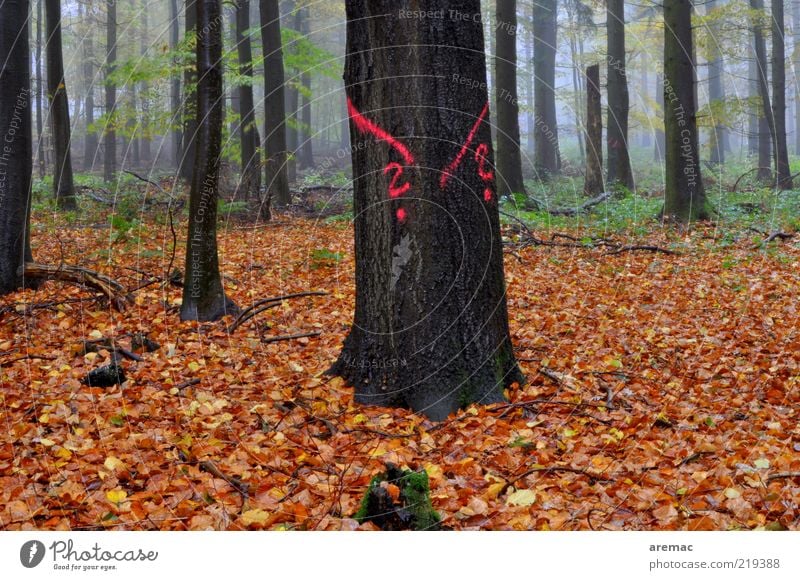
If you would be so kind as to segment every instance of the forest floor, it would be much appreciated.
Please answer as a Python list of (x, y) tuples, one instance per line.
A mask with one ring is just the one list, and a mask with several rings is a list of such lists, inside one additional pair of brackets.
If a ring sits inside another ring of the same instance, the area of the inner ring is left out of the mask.
[[(260, 227), (229, 222), (220, 227), (221, 263), (228, 295), (243, 308), (264, 297), (319, 290), (328, 295), (289, 300), (229, 332), (230, 319), (208, 325), (178, 321), (181, 287), (155, 282), (134, 293), (131, 307), (121, 313), (94, 299), (93, 292), (53, 282), (0, 300), (0, 529), (357, 529), (353, 515), (371, 478), (388, 462), (428, 471), (433, 506), (451, 529), (800, 529), (800, 274), (797, 238), (760, 243), (761, 234), (703, 227), (684, 233), (652, 223), (624, 236), (608, 236), (622, 245), (655, 245), (677, 254), (637, 250), (616, 252), (579, 230), (558, 230), (578, 240), (572, 247), (519, 244), (507, 247), (506, 266), (511, 334), (527, 383), (508, 391), (509, 404), (469, 408), (438, 425), (405, 410), (354, 405), (351, 388), (323, 373), (335, 359), (351, 321), (354, 300), (352, 230), (347, 220), (324, 222), (280, 216)], [(79, 264), (102, 272), (133, 288), (164, 272), (171, 253), (172, 233), (162, 218), (110, 229), (66, 222), (52, 215), (38, 216), (32, 236), (35, 256), (41, 262)], [(123, 364), (128, 380), (121, 387), (91, 388), (80, 383), (87, 372), (110, 361), (108, 349), (84, 354), (83, 341), (111, 338), (129, 350), (131, 333), (144, 332), (161, 347)], [(310, 333), (319, 335), (274, 343), (268, 337)], [(540, 240), (572, 241), (536, 230)], [(518, 229), (506, 227), (507, 241), (518, 241)], [(181, 243), (174, 266), (183, 268)]]

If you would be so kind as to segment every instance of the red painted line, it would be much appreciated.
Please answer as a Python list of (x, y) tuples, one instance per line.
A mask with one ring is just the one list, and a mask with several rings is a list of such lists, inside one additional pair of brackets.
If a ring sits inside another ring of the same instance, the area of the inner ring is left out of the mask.
[(491, 202), (493, 198), (493, 196), (492, 192), (490, 188), (486, 188), (484, 192), (484, 200), (487, 202)]
[(470, 131), (466, 141), (462, 147), (459, 153), (453, 161), (447, 166), (440, 179), (440, 188), (444, 189), (453, 173), (461, 163), (474, 139), (481, 124), (484, 120), (489, 111), (489, 102), (487, 102), (474, 125)]
[(488, 145), (485, 143), (481, 143), (477, 148), (475, 154), (475, 159), (478, 164), (478, 173), (482, 180), (486, 182), (494, 180), (494, 174), (492, 170), (486, 167), (486, 157), (489, 151)]
[(384, 169), (383, 174), (385, 175), (393, 170), (395, 172), (388, 187), (390, 198), (396, 198), (400, 197), (404, 194), (411, 188), (411, 184), (407, 182), (398, 186), (397, 182), (402, 178), (403, 168), (399, 163), (391, 162)]
[(378, 139), (386, 142), (398, 152), (403, 158), (407, 165), (412, 165), (415, 160), (408, 148), (387, 132), (365, 117), (358, 111), (348, 96), (347, 101), (348, 112), (360, 132), (370, 134)]

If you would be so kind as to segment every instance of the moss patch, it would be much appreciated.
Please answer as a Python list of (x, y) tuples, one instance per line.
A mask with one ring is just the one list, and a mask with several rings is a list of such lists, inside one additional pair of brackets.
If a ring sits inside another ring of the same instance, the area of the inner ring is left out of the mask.
[(370, 520), (383, 530), (436, 530), (440, 528), (441, 516), (431, 507), (428, 476), (424, 470), (417, 472), (406, 469), (401, 469), (390, 463), (386, 463), (386, 472), (373, 477), (363, 498), (359, 509), (353, 518), (362, 523)]

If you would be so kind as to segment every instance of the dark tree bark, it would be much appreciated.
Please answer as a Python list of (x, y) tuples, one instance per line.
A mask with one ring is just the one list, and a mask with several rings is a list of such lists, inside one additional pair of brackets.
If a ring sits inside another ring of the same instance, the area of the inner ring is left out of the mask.
[(117, 0), (107, 0), (106, 4), (107, 10), (106, 36), (105, 105), (105, 110), (107, 118), (103, 141), (104, 145), (104, 181), (111, 182), (114, 178), (117, 168), (115, 119), (116, 107), (116, 86), (110, 78), (116, 68), (117, 48)]
[(793, 50), (792, 57), (792, 62), (795, 73), (794, 100), (794, 127), (795, 133), (794, 138), (795, 142), (794, 149), (795, 155), (800, 155), (800, 83), (797, 78), (800, 70), (800, 0), (793, 0), (792, 5)]
[[(83, 165), (84, 169), (89, 171), (93, 168), (97, 157), (99, 146), (97, 131), (90, 128), (95, 122), (94, 113), (95, 104), (94, 99), (95, 70), (94, 65), (94, 48), (93, 35), (90, 31), (83, 40), (83, 77), (85, 96), (84, 106), (85, 110), (86, 128), (85, 146), (84, 150)], [(90, 7), (86, 16), (93, 17), (94, 15)]]
[[(719, 45), (720, 40), (717, 35), (721, 33), (717, 27), (711, 27), (710, 46), (711, 57), (708, 64), (709, 98), (711, 105), (718, 104), (724, 102), (725, 96), (723, 79), (724, 69), (722, 56)], [(717, 119), (712, 128), (712, 137), (710, 145), (710, 161), (713, 165), (725, 163), (726, 139), (726, 129)], [(716, 7), (716, 0), (709, 0), (706, 8), (708, 13), (712, 13)]]
[(783, 190), (792, 189), (791, 171), (789, 166), (786, 129), (785, 76), (784, 13), (784, 0), (772, 0), (772, 114), (774, 125), (774, 142), (776, 181), (777, 188)]
[[(349, 0), (346, 4), (348, 32), (345, 71), (353, 154), (356, 278), (355, 320), (339, 358), (330, 371), (354, 385), (356, 401), (374, 405), (407, 406), (437, 421), (467, 404), (503, 401), (503, 388), (521, 379), (509, 337), (491, 136), (482, 26), (479, 17), (479, 0), (438, 0), (436, 9), (459, 10), (468, 17), (462, 21), (403, 18), (398, 15), (419, 5), (411, 0)], [(454, 78), (471, 79), (471, 84), (455, 82)], [(435, 78), (419, 71), (437, 71)]]
[[(284, 84), (286, 95), (285, 103), (286, 107), (286, 118), (290, 120), (286, 125), (287, 161), (287, 174), (289, 182), (295, 182), (297, 178), (297, 165), (298, 133), (297, 127), (299, 102), (299, 91), (296, 84), (298, 71), (293, 68), (288, 71), (288, 77), (293, 82)], [(284, 13), (283, 17), (289, 22), (289, 15), (294, 11), (294, 1), (290, 0), (284, 3)], [(295, 14), (294, 25), (293, 29), (298, 32), (299, 19), (299, 15)]]
[[(198, 81), (198, 71), (194, 62), (184, 70), (184, 80), (183, 84), (184, 90), (182, 107), (183, 123), (181, 155), (179, 170), (180, 177), (186, 180), (193, 180), (193, 170), (195, 166), (196, 150), (196, 142), (198, 130), (198, 117), (196, 109), (196, 89)], [(197, 0), (185, 0), (185, 36), (196, 43), (196, 33), (198, 17)]]
[(535, 157), (535, 147), (534, 143), (535, 127), (534, 113), (535, 109), (534, 98), (534, 59), (533, 50), (536, 43), (534, 36), (534, 13), (536, 9), (535, 3), (531, 3), (530, 17), (526, 27), (527, 33), (526, 35), (525, 66), (527, 72), (526, 79), (526, 104), (527, 108), (526, 123), (527, 134), (526, 147), (526, 169)]
[(44, 98), (42, 63), (42, 29), (43, 13), (42, 6), (44, 0), (37, 0), (36, 61), (36, 77), (37, 81), (36, 96), (37, 102), (36, 107), (37, 111), (36, 115), (37, 133), (37, 160), (40, 180), (44, 178), (46, 173), (46, 168), (45, 149), (44, 145), (45, 141), (43, 120)]
[(291, 203), (287, 166), (286, 120), (285, 112), (284, 75), (279, 7), (278, 0), (260, 0), (260, 10), (261, 30), (264, 60), (265, 94), (265, 186), (267, 190), (267, 198), (261, 206), (262, 217), (268, 220), (270, 205), (284, 206)]
[(189, 221), (181, 320), (214, 321), (235, 310), (235, 306), (226, 298), (220, 277), (216, 235), (218, 190), (223, 118), (222, 49), (221, 0), (197, 0), (195, 4), (197, 12), (196, 33), (196, 55), (198, 76), (196, 112), (199, 121), (196, 139), (196, 162), (191, 183), (189, 215)]
[(594, 196), (604, 191), (602, 162), (602, 115), (599, 70), (599, 65), (595, 64), (586, 68), (587, 119), (586, 128), (586, 168), (584, 186), (584, 193), (589, 196)]
[[(146, 80), (141, 83), (139, 91), (141, 111), (141, 121), (139, 124), (139, 132), (140, 136), (138, 141), (139, 149), (139, 158), (141, 163), (149, 163), (151, 159), (151, 139), (148, 133), (150, 121), (149, 84)], [(144, 60), (147, 55), (147, 51), (149, 47), (149, 31), (148, 2), (151, 0), (142, 0), (141, 23), (142, 29), (140, 43), (140, 54)]]
[(698, 133), (696, 119), (695, 83), (693, 56), (693, 33), (691, 25), (692, 0), (664, 0), (665, 43), (664, 48), (664, 104), (665, 138), (666, 142), (665, 195), (664, 216), (682, 223), (711, 218), (701, 176)]
[(632, 190), (634, 186), (630, 163), (628, 136), (629, 99), (626, 70), (624, 0), (607, 0), (607, 49), (608, 57), (607, 76), (608, 106), (607, 135), (607, 181), (610, 187), (618, 184)]
[[(177, 0), (169, 0), (170, 34), (170, 50), (176, 50), (179, 43), (179, 25)], [(170, 157), (175, 164), (176, 168), (180, 166), (180, 157), (182, 134), (178, 119), (173, 118), (172, 122), (173, 126), (171, 133), (171, 153)], [(174, 74), (171, 79), (170, 84), (170, 100), (172, 113), (177, 115), (181, 108), (180, 83), (180, 75)]]
[[(757, 174), (759, 180), (768, 181), (772, 180), (770, 153), (774, 146), (775, 140), (775, 128), (768, 85), (766, 45), (763, 33), (764, 23), (759, 20), (753, 24), (754, 45), (758, 91), (761, 102), (762, 113), (759, 119), (759, 168)], [(750, 0), (750, 8), (761, 13), (759, 17), (763, 18), (764, 9), (763, 0)]]
[[(309, 96), (311, 92), (311, 76), (310, 71), (306, 70), (301, 73), (301, 84), (304, 89), (300, 114), (301, 127), (300, 134), (300, 146), (298, 157), (299, 166), (303, 169), (314, 167), (314, 163), (312, 139), (312, 117), (311, 100)], [(299, 8), (298, 16), (300, 19), (300, 24), (299, 31), (306, 36), (310, 33), (310, 21), (309, 6)]]
[(29, 35), (28, 25), (30, 5), (29, 0), (6, 0), (0, 3), (0, 91), (0, 147), (0, 240), (0, 295), (12, 292), (23, 285), (22, 267), (25, 261), (32, 261), (29, 240), (29, 231), (32, 166), (32, 119), (31, 108), (33, 96), (31, 92)]
[(48, 98), (50, 103), (50, 116), (55, 155), (54, 174), (54, 192), (59, 210), (77, 210), (71, 158), (71, 137), (69, 109), (64, 73), (61, 28), (61, 11), (60, 0), (46, 0), (45, 7), (46, 17)]
[[(254, 107), (253, 85), (249, 83), (239, 87), (240, 135), (242, 158), (242, 179), (240, 191), (245, 199), (249, 199), (250, 194), (258, 194), (261, 186), (261, 165)], [(244, 33), (250, 29), (250, 0), (240, 0), (236, 8), (236, 42), (238, 50), (239, 66), (239, 71), (242, 76), (253, 78), (252, 48), (250, 37)]]
[(534, 4), (534, 58), (535, 148), (534, 165), (540, 179), (546, 179), (551, 175), (559, 172), (561, 164), (558, 137), (555, 91), (555, 74), (557, 27), (557, 0), (542, 0)]
[(522, 171), (520, 144), (519, 113), (517, 86), (517, 32), (516, 0), (496, 0), (496, 25), (495, 29), (497, 53), (495, 59), (496, 78), (495, 99), (497, 114), (497, 184), (498, 196), (504, 198), (514, 193), (525, 193)]

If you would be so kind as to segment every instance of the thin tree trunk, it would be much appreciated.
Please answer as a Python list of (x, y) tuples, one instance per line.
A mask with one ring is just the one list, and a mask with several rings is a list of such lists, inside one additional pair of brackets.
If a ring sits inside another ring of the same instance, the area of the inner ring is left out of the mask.
[[(355, 389), (355, 400), (365, 404), (409, 407), (437, 421), (467, 404), (503, 401), (503, 388), (521, 379), (509, 336), (491, 137), (487, 118), (489, 106), (482, 24), (479, 19), (479, 0), (439, 0), (437, 8), (458, 10), (469, 16), (464, 20), (439, 19), (434, 26), (398, 16), (398, 11), (418, 6), (414, 0), (353, 0), (346, 2), (348, 33), (345, 79), (349, 98), (353, 153), (356, 274), (355, 320), (332, 372), (345, 378)], [(475, 80), (477, 87), (451, 82), (455, 74)], [(436, 70), (435, 78), (419, 72)]]
[(196, 140), (197, 148), (196, 163), (193, 173), (190, 195), (189, 221), (181, 320), (213, 321), (233, 312), (236, 307), (225, 296), (219, 269), (216, 232), (218, 192), (223, 118), (223, 109), (221, 0), (197, 0), (196, 44), (196, 56), (198, 76), (196, 112), (199, 120)]
[[(151, 140), (149, 135), (150, 125), (149, 83), (144, 79), (139, 90), (141, 109), (140, 135), (139, 144), (140, 161), (147, 164), (151, 161)], [(141, 18), (142, 32), (140, 50), (143, 61), (147, 56), (147, 52), (149, 47), (149, 31), (148, 2), (151, 0), (142, 0), (142, 14)]]
[[(763, 116), (763, 108), (760, 102), (760, 98), (758, 76), (758, 65), (756, 59), (754, 47), (751, 45), (749, 50), (748, 71), (748, 98), (752, 102), (759, 101), (757, 105), (748, 110), (748, 128), (747, 137), (748, 155), (760, 154), (760, 127)], [(769, 151), (767, 151), (767, 168), (769, 165)], [(759, 166), (763, 166), (760, 157), (759, 159)]]
[(777, 188), (783, 190), (792, 189), (791, 169), (789, 165), (786, 129), (785, 74), (784, 9), (783, 0), (772, 0), (772, 116), (774, 120), (774, 140), (776, 182)]
[(527, 160), (526, 167), (534, 159), (535, 155), (534, 137), (535, 133), (534, 108), (534, 59), (533, 50), (535, 42), (534, 35), (533, 11), (536, 9), (532, 3), (530, 17), (526, 27), (527, 32), (526, 37), (526, 60), (525, 64), (526, 76), (526, 103), (527, 107), (526, 124), (527, 132), (526, 153)]
[(665, 136), (663, 128), (665, 119), (664, 110), (664, 78), (663, 74), (657, 74), (656, 83), (656, 101), (660, 109), (662, 118), (661, 127), (656, 127), (655, 131), (654, 160), (661, 163), (664, 159), (666, 145), (665, 140)]
[(607, 169), (608, 173), (607, 180), (610, 188), (618, 184), (632, 190), (634, 186), (629, 157), (628, 128), (629, 102), (626, 67), (624, 9), (624, 0), (607, 0), (607, 43), (608, 63), (607, 72), (608, 110), (607, 133)]
[(44, 179), (46, 172), (45, 140), (43, 119), (44, 99), (42, 64), (42, 32), (43, 12), (42, 8), (44, 0), (37, 0), (37, 10), (36, 73), (37, 83), (36, 87), (37, 111), (36, 117), (37, 129), (37, 160), (40, 179)]
[[(85, 102), (86, 134), (83, 163), (84, 169), (88, 171), (92, 170), (97, 159), (99, 144), (97, 130), (90, 127), (95, 123), (94, 112), (95, 107), (94, 96), (95, 77), (94, 62), (94, 44), (92, 31), (90, 30), (83, 40), (83, 72), (85, 96)], [(86, 16), (93, 17), (94, 15), (93, 10), (90, 6)]]
[[(767, 62), (766, 47), (763, 32), (764, 23), (759, 20), (753, 26), (754, 47), (756, 60), (756, 68), (759, 96), (761, 101), (762, 115), (759, 121), (759, 168), (757, 174), (757, 178), (764, 181), (772, 181), (770, 153), (775, 143), (775, 129), (771, 103), (769, 94), (767, 74)], [(763, 0), (750, 0), (751, 9), (758, 12), (762, 18), (764, 14)]]
[[(302, 97), (302, 102), (300, 119), (301, 123), (300, 140), (299, 163), (301, 168), (314, 168), (314, 163), (312, 137), (312, 120), (311, 97), (312, 78), (309, 70), (304, 70), (301, 75), (301, 84), (304, 89)], [(310, 33), (310, 15), (308, 6), (299, 8), (299, 15), (301, 19), (300, 32), (307, 37)]]
[(558, 139), (558, 131), (556, 111), (555, 88), (556, 41), (557, 33), (557, 0), (542, 0), (533, 4), (534, 18), (534, 72), (535, 76), (534, 83), (535, 118), (536, 129), (535, 134), (535, 152), (534, 163), (539, 179), (545, 179), (559, 172), (561, 164)]
[(794, 75), (794, 121), (795, 133), (794, 137), (795, 143), (794, 149), (795, 155), (800, 155), (800, 0), (793, 0), (792, 5), (793, 48), (792, 59)]
[(69, 111), (63, 64), (61, 25), (61, 11), (60, 0), (46, 0), (47, 46), (46, 44), (47, 61), (48, 96), (50, 101), (50, 115), (55, 154), (54, 179), (54, 192), (58, 207), (62, 210), (77, 210), (71, 158), (71, 133)]
[(665, 45), (664, 52), (664, 83), (666, 156), (664, 216), (682, 223), (711, 218), (701, 175), (698, 134), (696, 120), (695, 84), (693, 54), (693, 31), (691, 26), (692, 0), (664, 0)]
[(595, 64), (586, 68), (586, 98), (587, 102), (586, 125), (586, 139), (587, 155), (584, 188), (585, 195), (594, 196), (604, 191), (602, 153), (603, 149), (602, 138), (602, 112), (599, 73), (599, 65)]
[(517, 27), (516, 0), (496, 0), (496, 43), (497, 53), (495, 59), (496, 78), (495, 99), (497, 114), (497, 182), (498, 196), (504, 198), (514, 193), (525, 194), (525, 188), (523, 180), (520, 146), (519, 111), (517, 87), (517, 64), (516, 31)]
[[(261, 185), (261, 164), (254, 106), (254, 99), (252, 82), (243, 84), (239, 87), (240, 135), (242, 155), (242, 182), (241, 189), (246, 201), (252, 193), (258, 195)], [(250, 29), (250, 0), (240, 0), (236, 8), (236, 42), (238, 51), (240, 75), (253, 79), (252, 49), (250, 37), (244, 33)]]
[(116, 87), (110, 78), (116, 68), (117, 48), (116, 30), (117, 24), (117, 0), (107, 0), (106, 4), (107, 10), (106, 39), (105, 103), (106, 121), (106, 127), (103, 140), (105, 149), (104, 156), (104, 180), (109, 183), (113, 180), (117, 169), (115, 120), (116, 108)]
[[(711, 57), (708, 64), (709, 99), (713, 116), (715, 104), (718, 108), (725, 98), (723, 79), (724, 69), (722, 56), (719, 45), (720, 40), (718, 36), (719, 32), (717, 27), (712, 27), (709, 41)], [(725, 128), (717, 119), (714, 123), (711, 131), (712, 137), (710, 147), (710, 162), (715, 165), (725, 163), (725, 145), (726, 141)], [(709, 0), (706, 8), (707, 14), (713, 15), (716, 5), (716, 0)]]
[(264, 219), (268, 219), (270, 212), (270, 203), (283, 207), (291, 203), (287, 167), (287, 155), (284, 81), (285, 77), (282, 50), (281, 29), (278, 0), (260, 0), (261, 31), (264, 59), (265, 99), (265, 184), (267, 191), (267, 197), (261, 205), (261, 214)]
[(570, 33), (571, 68), (573, 87), (573, 96), (576, 137), (578, 143), (580, 164), (584, 165), (586, 162), (584, 143), (584, 134), (583, 121), (581, 117), (581, 112), (583, 99), (581, 81), (581, 61), (578, 57), (575, 35), (577, 34), (578, 26), (577, 20), (571, 17), (571, 23), (576, 29)]
[(30, 70), (29, 23), (30, 5), (29, 0), (5, 0), (0, 3), (0, 54), (3, 60), (1, 69), (2, 77), (0, 84), (0, 135), (4, 136), (0, 148), (0, 241), (0, 294), (7, 294), (24, 285), (22, 267), (25, 261), (32, 261), (29, 239), (29, 233), (33, 146), (32, 141), (32, 100)]
[[(198, 116), (195, 108), (196, 102), (196, 87), (198, 83), (198, 71), (194, 62), (184, 70), (184, 79), (183, 86), (184, 92), (182, 105), (183, 123), (181, 155), (179, 174), (184, 180), (191, 180), (195, 163), (196, 151), (196, 140), (198, 129)], [(185, 0), (185, 37), (190, 40), (190, 44), (197, 44), (196, 32), (198, 15), (197, 10), (197, 0)]]
[[(171, 137), (171, 148), (170, 156), (176, 168), (180, 166), (180, 154), (182, 137), (182, 133), (179, 118), (173, 117), (171, 121), (172, 126)], [(170, 34), (170, 48), (173, 52), (178, 48), (180, 34), (179, 25), (177, 0), (169, 0)], [(177, 116), (181, 110), (180, 81), (180, 77), (177, 73), (172, 75), (170, 83), (170, 101), (172, 114)]]
[[(288, 155), (287, 158), (287, 173), (289, 182), (292, 183), (296, 181), (297, 177), (297, 151), (299, 143), (297, 125), (298, 120), (299, 92), (296, 85), (298, 72), (300, 72), (293, 68), (288, 71), (288, 78), (292, 79), (292, 83), (285, 83), (286, 99), (286, 117), (289, 121), (286, 125), (286, 139)], [(287, 22), (294, 9), (294, 1), (290, 0), (284, 3), (285, 8), (284, 17)], [(293, 30), (299, 31), (300, 19), (299, 13), (295, 13)]]

